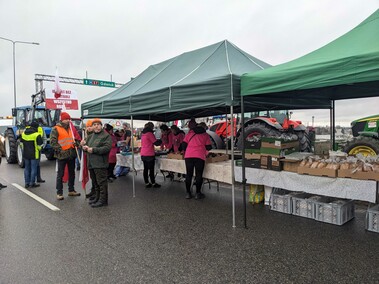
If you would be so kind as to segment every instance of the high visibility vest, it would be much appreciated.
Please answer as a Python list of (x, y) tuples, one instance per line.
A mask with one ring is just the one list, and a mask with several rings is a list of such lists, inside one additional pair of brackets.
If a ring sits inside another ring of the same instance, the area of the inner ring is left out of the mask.
[(74, 144), (75, 140), (74, 139), (70, 127), (67, 131), (66, 129), (58, 125), (54, 127), (57, 129), (58, 133), (58, 142), (62, 148), (62, 150), (67, 150), (71, 148), (74, 148)]
[(41, 134), (37, 132), (36, 132), (29, 134), (25, 134), (25, 132), (23, 132), (22, 135), (22, 139), (29, 142), (32, 141), (34, 142), (35, 155), (35, 159), (39, 159), (40, 154), (41, 146), (37, 145), (37, 137)]

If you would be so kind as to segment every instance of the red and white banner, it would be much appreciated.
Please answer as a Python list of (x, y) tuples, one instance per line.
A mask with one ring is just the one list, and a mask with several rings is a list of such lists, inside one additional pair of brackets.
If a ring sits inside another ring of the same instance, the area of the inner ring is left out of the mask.
[(46, 89), (46, 93), (45, 91), (46, 96), (45, 100), (47, 109), (59, 109), (74, 110), (78, 110), (78, 103), (77, 92), (74, 90), (60, 90), (60, 94), (56, 94), (55, 89)]

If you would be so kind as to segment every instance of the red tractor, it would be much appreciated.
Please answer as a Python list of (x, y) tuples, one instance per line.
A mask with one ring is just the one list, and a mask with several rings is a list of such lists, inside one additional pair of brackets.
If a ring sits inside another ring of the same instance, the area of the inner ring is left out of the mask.
[[(210, 126), (209, 129), (208, 133), (209, 135), (209, 131), (213, 132), (222, 140), (219, 140), (221, 145), (221, 147), (219, 147), (217, 144), (217, 148), (226, 148), (225, 147), (227, 141), (230, 149), (230, 141), (228, 141), (228, 137), (230, 139), (232, 133), (231, 130), (231, 123), (230, 119), (228, 119), (216, 123)], [(237, 120), (238, 119), (234, 118), (234, 134), (233, 132), (234, 137), (236, 137), (237, 131)], [(212, 135), (211, 138), (214, 138), (215, 135)]]
[[(312, 152), (312, 142), (309, 135), (307, 128), (299, 121), (290, 120), (288, 111), (278, 111), (267, 111), (263, 112), (253, 113), (253, 118), (246, 121), (244, 126), (245, 128), (245, 139), (248, 140), (253, 138), (258, 139), (261, 137), (276, 137), (291, 136), (292, 140), (299, 140), (300, 146), (300, 151), (305, 152)], [(240, 128), (237, 134), (237, 138), (236, 145), (238, 149), (242, 149), (242, 139), (239, 138), (242, 132)]]

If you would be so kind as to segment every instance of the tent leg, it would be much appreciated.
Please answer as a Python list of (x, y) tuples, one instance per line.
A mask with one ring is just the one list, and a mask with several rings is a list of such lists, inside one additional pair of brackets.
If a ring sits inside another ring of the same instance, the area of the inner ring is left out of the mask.
[(243, 208), (244, 216), (244, 228), (247, 228), (247, 224), (246, 205), (246, 182), (245, 163), (245, 130), (244, 123), (245, 125), (244, 112), (244, 98), (245, 97), (241, 96), (241, 128), (242, 128), (240, 136), (242, 139), (242, 177), (243, 197), (243, 202), (244, 210)]
[(334, 151), (338, 149), (336, 149), (335, 140), (335, 100), (333, 100), (332, 102), (332, 106), (333, 116), (332, 114), (333, 119), (332, 140), (333, 145), (332, 150)]
[(231, 171), (232, 195), (232, 214), (233, 218), (232, 223), (233, 224), (232, 227), (234, 228), (236, 227), (235, 220), (235, 184), (234, 179), (235, 181), (234, 170), (234, 149), (233, 145), (234, 137), (234, 130), (233, 132), (234, 127), (233, 110), (233, 106), (230, 107), (231, 119), (231, 130), (232, 128), (231, 135), (231, 146), (232, 144), (231, 151)]
[(134, 130), (133, 123), (133, 116), (131, 116), (131, 137), (132, 155), (132, 169), (133, 173), (132, 177), (133, 189), (133, 197), (136, 197), (135, 190), (135, 175), (136, 173), (134, 161), (134, 143), (133, 128)]

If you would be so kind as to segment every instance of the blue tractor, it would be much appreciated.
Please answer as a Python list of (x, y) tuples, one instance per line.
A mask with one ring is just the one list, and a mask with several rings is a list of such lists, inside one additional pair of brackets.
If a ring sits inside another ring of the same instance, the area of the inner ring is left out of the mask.
[(32, 105), (30, 106), (17, 107), (12, 109), (13, 125), (8, 127), (5, 131), (4, 136), (5, 140), (4, 141), (5, 153), (6, 159), (8, 163), (18, 163), (20, 167), (24, 167), (22, 152), (20, 141), (21, 136), (26, 127), (34, 120), (38, 121), (44, 132), (44, 136), (43, 138), (44, 142), (42, 148), (41, 153), (45, 155), (48, 160), (54, 160), (54, 151), (50, 145), (49, 140), (51, 129), (59, 120), (61, 110), (57, 109), (47, 109), (43, 106), (39, 106), (45, 101), (45, 96), (44, 89), (36, 94), (32, 95)]

